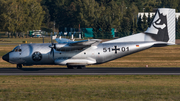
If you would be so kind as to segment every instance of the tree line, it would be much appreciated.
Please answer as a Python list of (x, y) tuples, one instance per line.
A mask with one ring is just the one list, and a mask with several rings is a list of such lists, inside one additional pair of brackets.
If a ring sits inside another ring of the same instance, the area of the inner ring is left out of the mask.
[[(137, 16), (138, 12), (154, 12), (154, 8), (160, 8), (164, 7), (171, 8), (175, 8), (177, 12), (180, 11), (180, 0), (0, 0), (0, 29), (5, 31), (14, 32), (26, 32), (29, 30), (39, 29), (43, 26), (48, 28), (52, 28), (55, 20), (56, 24), (56, 29), (63, 29), (64, 27), (73, 28), (79, 28), (79, 24), (81, 28), (93, 28), (94, 38), (112, 38), (111, 32), (111, 28), (115, 28), (117, 30), (116, 37), (122, 37), (133, 33), (142, 32), (146, 30), (152, 18), (144, 16), (138, 18)], [(177, 22), (177, 34), (180, 27)]]

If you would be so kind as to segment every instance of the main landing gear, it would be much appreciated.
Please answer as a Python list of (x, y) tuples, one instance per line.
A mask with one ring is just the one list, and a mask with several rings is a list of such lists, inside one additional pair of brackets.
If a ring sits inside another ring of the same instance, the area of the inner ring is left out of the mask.
[(22, 69), (22, 64), (17, 64), (17, 69)]
[(67, 65), (67, 68), (70, 69), (85, 69), (87, 67), (85, 66), (75, 66)]

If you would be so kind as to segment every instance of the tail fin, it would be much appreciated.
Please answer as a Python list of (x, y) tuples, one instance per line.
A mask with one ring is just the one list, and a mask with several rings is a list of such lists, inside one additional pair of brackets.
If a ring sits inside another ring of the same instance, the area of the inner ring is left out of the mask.
[(161, 41), (171, 43), (175, 43), (175, 9), (165, 8), (159, 8), (156, 13), (152, 22), (150, 26), (145, 32), (145, 34), (150, 35), (152, 39), (153, 38), (156, 41)]

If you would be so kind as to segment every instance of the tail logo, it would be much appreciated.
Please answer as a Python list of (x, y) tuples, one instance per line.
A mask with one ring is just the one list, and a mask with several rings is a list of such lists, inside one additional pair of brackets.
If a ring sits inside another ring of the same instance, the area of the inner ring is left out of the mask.
[[(147, 30), (146, 32), (145, 30), (145, 33), (151, 36), (154, 40), (159, 41), (163, 41), (168, 42), (169, 39), (167, 27), (167, 14), (162, 11), (158, 10), (157, 11), (153, 20), (153, 21), (151, 25)], [(163, 13), (160, 13), (161, 12)]]
[(160, 11), (156, 12), (159, 14), (156, 14), (160, 17), (154, 22), (153, 21), (153, 26), (157, 29), (164, 29), (166, 26), (165, 21), (166, 23), (166, 16), (163, 16), (163, 15), (158, 12)]

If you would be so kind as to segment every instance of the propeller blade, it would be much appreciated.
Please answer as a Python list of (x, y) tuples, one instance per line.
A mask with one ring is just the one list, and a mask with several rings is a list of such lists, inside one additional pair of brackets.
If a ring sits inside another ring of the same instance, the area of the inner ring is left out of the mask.
[(54, 49), (53, 51), (53, 60), (54, 58)]
[(54, 52), (55, 44), (53, 42), (52, 45), (49, 46), (51, 49), (50, 53), (53, 57), (54, 60)]
[(53, 57), (54, 60), (54, 49), (52, 47), (50, 53)]

